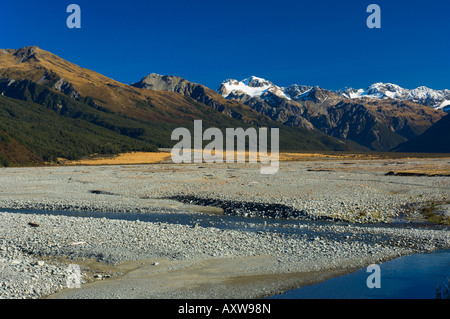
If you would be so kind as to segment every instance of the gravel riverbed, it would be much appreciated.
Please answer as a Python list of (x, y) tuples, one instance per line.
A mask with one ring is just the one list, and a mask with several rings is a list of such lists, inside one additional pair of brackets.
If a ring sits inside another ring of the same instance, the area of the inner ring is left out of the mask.
[[(166, 213), (193, 213), (198, 209), (168, 198), (175, 196), (191, 196), (239, 203), (247, 202), (284, 205), (302, 213), (302, 218), (315, 219), (322, 216), (350, 223), (289, 224), (295, 231), (284, 234), (268, 230), (256, 232), (164, 223), (47, 215), (43, 212), (38, 214), (0, 212), (0, 298), (40, 298), (60, 291), (66, 287), (71, 273), (67, 271), (70, 264), (80, 264), (83, 283), (120, 275), (111, 270), (103, 272), (88, 266), (89, 261), (115, 266), (131, 261), (155, 261), (155, 268), (162, 259), (169, 262), (165, 272), (186, 269), (200, 261), (225, 260), (241, 261), (240, 276), (299, 274), (336, 269), (354, 269), (416, 252), (427, 252), (450, 247), (450, 234), (447, 227), (392, 226), (384, 227), (380, 224), (367, 227), (358, 223), (388, 223), (394, 218), (418, 215), (411, 203), (424, 205), (432, 201), (449, 201), (449, 177), (385, 176), (386, 172), (401, 165), (392, 160), (374, 161), (355, 161), (350, 165), (335, 161), (282, 163), (278, 174), (264, 176), (259, 174), (259, 166), (217, 165), (174, 165), (170, 164), (125, 166), (15, 168), (0, 169), (0, 207), (20, 209), (137, 212), (143, 214)], [(202, 296), (200, 287), (194, 292), (140, 287), (140, 296), (167, 298)], [(280, 288), (275, 285), (269, 290), (248, 289), (230, 296), (244, 296), (251, 298), (278, 293)], [(246, 258), (264, 257), (264, 263), (245, 263)], [(445, 161), (449, 159), (422, 160), (416, 160), (419, 164)], [(218, 290), (212, 297), (220, 298), (226, 296)], [(410, 160), (402, 165), (415, 165), (415, 161)], [(121, 297), (136, 297), (136, 292)], [(253, 216), (245, 210), (241, 216)]]

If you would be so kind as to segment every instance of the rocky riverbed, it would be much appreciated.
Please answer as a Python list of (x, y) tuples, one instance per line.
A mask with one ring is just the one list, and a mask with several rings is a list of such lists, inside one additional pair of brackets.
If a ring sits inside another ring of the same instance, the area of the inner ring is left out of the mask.
[[(419, 208), (433, 201), (443, 203), (449, 201), (449, 177), (403, 176), (385, 176), (386, 172), (403, 165), (435, 161), (439, 164), (448, 159), (407, 160), (402, 164), (390, 160), (342, 162), (336, 161), (282, 163), (278, 174), (264, 176), (259, 174), (259, 165), (174, 165), (170, 164), (125, 166), (15, 168), (0, 169), (0, 207), (43, 210), (40, 214), (0, 213), (0, 296), (4, 298), (41, 298), (47, 296), (59, 296), (63, 298), (146, 298), (239, 297), (248, 298), (266, 296), (294, 287), (402, 255), (450, 247), (450, 236), (447, 226), (423, 227), (418, 224), (381, 226), (400, 217), (404, 219), (420, 217)], [(137, 212), (141, 214), (170, 213), (194, 213), (202, 210), (174, 200), (174, 196), (197, 199), (192, 204), (205, 204), (200, 199), (214, 202), (227, 214), (233, 214), (242, 203), (254, 203), (236, 215), (248, 216), (248, 222), (252, 224), (252, 216), (293, 218), (299, 222), (289, 225), (293, 230), (286, 234), (265, 230), (259, 232), (156, 222), (132, 221), (46, 215), (45, 210)], [(66, 289), (71, 273), (67, 270), (70, 264), (80, 265), (82, 284), (80, 289)], [(303, 220), (338, 220), (342, 223), (302, 223)], [(262, 212), (284, 212), (279, 216), (275, 214), (257, 215)], [(168, 274), (175, 278), (184, 285), (174, 282)]]

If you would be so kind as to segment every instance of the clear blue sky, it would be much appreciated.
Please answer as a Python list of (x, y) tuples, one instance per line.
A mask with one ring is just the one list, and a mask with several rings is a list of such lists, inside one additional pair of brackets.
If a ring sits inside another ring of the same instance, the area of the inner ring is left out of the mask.
[[(30, 45), (36, 45), (79, 65), (96, 71), (124, 83), (136, 82), (149, 73), (177, 75), (215, 89), (224, 79), (232, 78), (240, 80), (251, 75), (263, 77), (281, 86), (293, 84), (317, 85), (329, 89), (348, 87), (364, 88), (375, 82), (392, 82), (411, 89), (423, 85), (436, 89), (450, 89), (450, 0), (317, 0), (313, 1), (195, 0), (184, 1), (148, 0), (110, 1), (88, 0), (45, 0), (40, 1), (3, 1), (0, 5), (0, 48), (18, 48)], [(66, 8), (71, 3), (80, 4), (82, 29), (68, 29)], [(371, 2), (381, 6), (381, 29), (368, 29), (366, 8)]]

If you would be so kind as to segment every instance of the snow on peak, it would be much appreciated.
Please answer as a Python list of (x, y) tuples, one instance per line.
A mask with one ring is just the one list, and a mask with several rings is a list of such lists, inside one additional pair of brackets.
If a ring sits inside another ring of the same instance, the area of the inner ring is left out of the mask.
[(295, 100), (299, 99), (303, 96), (305, 95), (313, 89), (313, 87), (311, 86), (309, 86), (294, 84), (292, 85), (291, 85), (285, 89), (285, 93)]
[(273, 86), (273, 83), (265, 79), (254, 76), (250, 76), (250, 77), (243, 80), (241, 82), (246, 85), (250, 87), (268, 87)]
[[(346, 88), (331, 92), (335, 93), (344, 98), (351, 99), (361, 99), (365, 98), (376, 99), (385, 99), (406, 100), (437, 109), (442, 109), (446, 110), (450, 109), (450, 90), (434, 90), (425, 86), (421, 86), (411, 90), (403, 88), (396, 84), (390, 83), (377, 82), (364, 89)], [(229, 79), (223, 82), (219, 89), (219, 93), (226, 98), (232, 93), (240, 95), (243, 94), (253, 97), (258, 97), (264, 99), (270, 98), (271, 94), (278, 96), (278, 97), (296, 101), (304, 99), (312, 91), (313, 87), (311, 86), (293, 84), (285, 88), (280, 87), (265, 79), (255, 76), (251, 76), (240, 81), (233, 79)]]
[(260, 97), (270, 92), (278, 96), (284, 98), (289, 99), (291, 98), (284, 93), (284, 88), (279, 87), (275, 85), (271, 82), (262, 78), (254, 76), (251, 76), (247, 78), (240, 81), (232, 79), (229, 79), (223, 82), (220, 89), (222, 96), (226, 97), (230, 94), (239, 92), (243, 93), (252, 97)]
[(447, 100), (450, 100), (450, 90), (434, 90), (425, 86), (421, 86), (415, 89), (411, 90), (403, 88), (395, 84), (378, 82), (371, 85), (366, 89), (357, 89), (349, 88), (336, 92), (349, 99), (362, 98), (389, 99), (406, 100), (435, 108), (443, 108), (442, 104)]

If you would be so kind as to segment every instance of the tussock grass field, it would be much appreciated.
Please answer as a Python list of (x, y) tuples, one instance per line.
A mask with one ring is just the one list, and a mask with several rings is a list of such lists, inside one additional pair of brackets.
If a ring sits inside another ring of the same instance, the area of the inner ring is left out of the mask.
[(166, 152), (133, 152), (129, 153), (124, 153), (114, 156), (92, 156), (92, 157), (74, 161), (71, 161), (63, 159), (59, 159), (61, 164), (70, 166), (75, 165), (115, 165), (148, 164), (153, 164), (171, 161), (171, 154)]
[[(320, 160), (371, 160), (394, 159), (434, 158), (448, 158), (449, 161), (442, 164), (449, 164), (438, 168), (434, 166), (423, 166), (408, 170), (396, 171), (393, 173), (404, 173), (434, 175), (450, 175), (450, 154), (400, 153), (363, 152), (361, 153), (336, 152), (279, 152), (279, 162), (311, 161)], [(94, 155), (78, 160), (69, 160), (62, 158), (58, 159), (60, 164), (69, 166), (76, 165), (122, 165), (145, 164), (172, 163), (171, 154), (169, 150), (158, 152), (138, 152), (122, 153), (118, 155)], [(247, 151), (245, 155), (246, 162), (248, 162), (251, 154)], [(234, 151), (235, 159), (242, 153)], [(223, 159), (227, 158), (224, 152)], [(259, 153), (257, 158), (260, 162)], [(213, 151), (212, 155), (217, 155)]]

